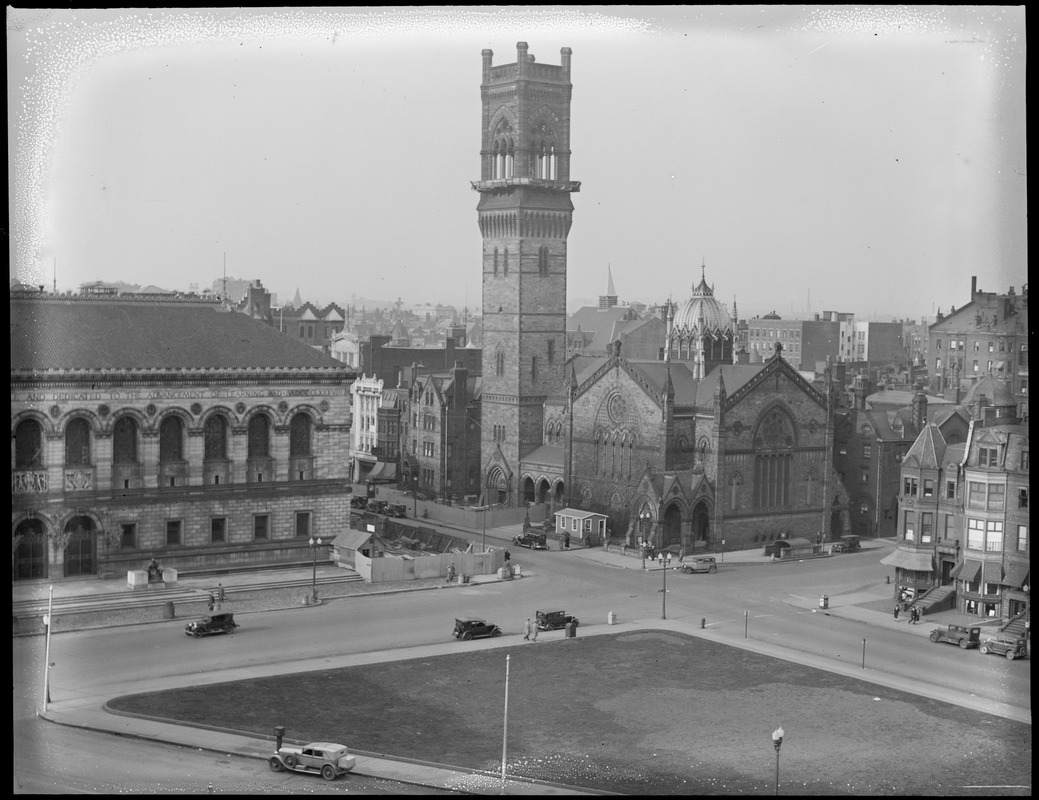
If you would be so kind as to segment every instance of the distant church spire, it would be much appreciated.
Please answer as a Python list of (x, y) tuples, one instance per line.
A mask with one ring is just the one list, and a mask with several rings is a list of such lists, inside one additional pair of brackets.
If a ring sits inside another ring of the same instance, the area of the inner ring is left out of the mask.
[(618, 300), (614, 286), (612, 275), (612, 270), (608, 263), (608, 285), (607, 294), (599, 296), (599, 309), (605, 309), (614, 307), (618, 304)]

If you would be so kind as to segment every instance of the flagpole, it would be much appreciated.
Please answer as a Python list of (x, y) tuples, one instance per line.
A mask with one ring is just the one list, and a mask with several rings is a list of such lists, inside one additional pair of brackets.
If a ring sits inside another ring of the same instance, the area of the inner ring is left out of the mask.
[(508, 708), (508, 689), (510, 656), (507, 654), (506, 661), (505, 702), (504, 707), (503, 744), (502, 752), (501, 775), (501, 794), (506, 794), (506, 774), (507, 730)]

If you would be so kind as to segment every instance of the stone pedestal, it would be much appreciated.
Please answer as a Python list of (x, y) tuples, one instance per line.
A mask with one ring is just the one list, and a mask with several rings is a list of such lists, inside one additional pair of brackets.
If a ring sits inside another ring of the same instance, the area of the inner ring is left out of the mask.
[(148, 589), (148, 572), (145, 570), (129, 570), (127, 573), (127, 585), (130, 590)]
[(167, 586), (176, 586), (178, 579), (178, 574), (176, 569), (172, 568), (164, 568), (162, 571), (162, 575), (163, 583)]

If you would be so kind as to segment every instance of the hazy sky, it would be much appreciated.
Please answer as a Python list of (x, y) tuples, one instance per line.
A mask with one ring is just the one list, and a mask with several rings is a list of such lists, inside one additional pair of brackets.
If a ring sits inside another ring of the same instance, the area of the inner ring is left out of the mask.
[(356, 298), (480, 305), (481, 248), (471, 181), (479, 178), (481, 49), (491, 48), (496, 65), (516, 62), (516, 41), (527, 41), (537, 61), (558, 65), (561, 47), (573, 48), (572, 179), (581, 181), (569, 240), (568, 307), (591, 303), (606, 291), (608, 265), (621, 301), (685, 300), (705, 264), (717, 296), (744, 315), (832, 310), (920, 317), (968, 301), (972, 274), (985, 291), (1003, 291), (1026, 282), (1025, 16), (1023, 7), (591, 6), (489, 8), (8, 10), (11, 277), (37, 284), (69, 291), (92, 279), (202, 289), (226, 272), (231, 277), (258, 279), (282, 300), (349, 303)]

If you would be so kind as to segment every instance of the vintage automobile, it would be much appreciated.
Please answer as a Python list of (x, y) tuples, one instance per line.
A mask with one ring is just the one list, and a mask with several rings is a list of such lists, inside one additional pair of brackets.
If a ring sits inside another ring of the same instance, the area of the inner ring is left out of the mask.
[(563, 611), (554, 611), (546, 612), (538, 610), (536, 613), (536, 625), (539, 631), (550, 631), (565, 628), (569, 623), (579, 624), (578, 618), (572, 615), (567, 614)]
[(277, 772), (287, 770), (321, 775), (326, 781), (333, 781), (340, 775), (348, 773), (355, 767), (356, 759), (348, 753), (348, 748), (341, 744), (322, 742), (317, 742), (298, 747), (281, 746), (268, 762), (271, 770)]
[(1027, 643), (1025, 638), (1012, 635), (999, 634), (985, 639), (981, 642), (980, 651), (984, 654), (993, 653), (1004, 656), (1009, 660), (1027, 657)]
[(547, 539), (545, 534), (532, 531), (525, 531), (520, 534), (513, 537), (513, 543), (518, 546), (528, 547), (533, 550), (548, 550)]
[(389, 504), (388, 501), (383, 500), (369, 499), (367, 502), (367, 511), (382, 514), (388, 513)]
[(840, 538), (840, 541), (834, 542), (831, 546), (830, 553), (849, 553), (861, 550), (860, 540), (858, 535), (845, 535)]
[(366, 510), (368, 505), (368, 499), (362, 495), (352, 495), (350, 503), (352, 509)]
[(678, 568), (683, 572), (689, 574), (701, 572), (714, 573), (718, 570), (715, 557), (709, 556), (697, 556), (686, 560), (681, 563)]
[(201, 620), (188, 623), (185, 628), (185, 633), (196, 638), (207, 635), (219, 633), (233, 633), (238, 626), (233, 617), (233, 613), (222, 613), (209, 616)]
[(965, 649), (979, 646), (981, 628), (956, 625), (949, 625), (945, 627), (934, 628), (929, 635), (930, 640), (935, 643), (944, 642), (958, 644), (960, 648)]
[(388, 508), (388, 512), (390, 516), (400, 518), (407, 518), (407, 508), (406, 504), (397, 503), (395, 504), (390, 504)]
[(476, 638), (501, 636), (502, 632), (498, 626), (480, 619), (456, 619), (454, 629), (452, 635), (461, 640), (470, 640)]

